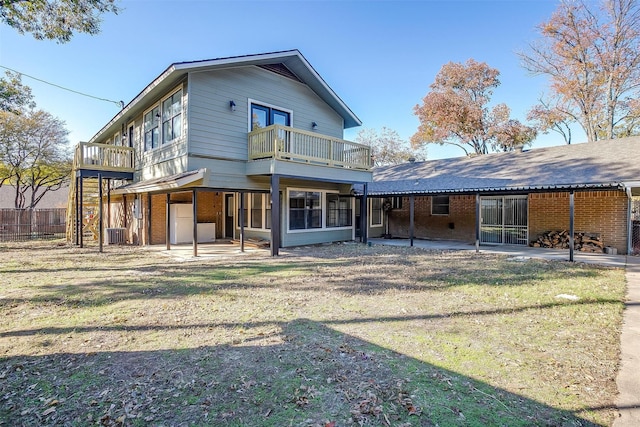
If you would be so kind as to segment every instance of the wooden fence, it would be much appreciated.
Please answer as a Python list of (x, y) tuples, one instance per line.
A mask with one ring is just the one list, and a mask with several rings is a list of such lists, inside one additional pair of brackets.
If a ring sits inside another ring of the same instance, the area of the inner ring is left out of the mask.
[(64, 238), (66, 230), (65, 224), (66, 220), (66, 208), (52, 208), (50, 209), (0, 209), (0, 241), (20, 241)]

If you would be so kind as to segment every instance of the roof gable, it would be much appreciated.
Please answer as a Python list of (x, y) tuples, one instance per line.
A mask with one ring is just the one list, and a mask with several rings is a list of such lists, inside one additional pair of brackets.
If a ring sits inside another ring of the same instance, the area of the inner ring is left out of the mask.
[(305, 84), (338, 113), (343, 119), (345, 128), (360, 126), (362, 122), (328, 85), (298, 50), (294, 50), (230, 57), (176, 63), (172, 64), (146, 87), (95, 135), (91, 138), (91, 142), (98, 140), (124, 118), (140, 112), (141, 106), (147, 99), (159, 97), (163, 93), (183, 80), (188, 73), (230, 68), (244, 66), (257, 66), (298, 81)]
[(276, 64), (271, 64), (259, 65), (260, 68), (273, 72), (277, 74), (291, 79), (298, 82), (302, 83), (303, 82), (282, 63), (274, 63)]

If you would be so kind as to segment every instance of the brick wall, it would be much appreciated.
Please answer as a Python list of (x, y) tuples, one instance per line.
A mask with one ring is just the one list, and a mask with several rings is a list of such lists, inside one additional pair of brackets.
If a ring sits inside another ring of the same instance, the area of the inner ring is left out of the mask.
[[(587, 191), (574, 193), (574, 231), (579, 232), (586, 232), (599, 234), (606, 246), (615, 247), (621, 255), (627, 252), (627, 235), (628, 229), (627, 220), (628, 200), (625, 193), (621, 191)], [(535, 240), (539, 234), (550, 231), (569, 230), (569, 193), (540, 193), (529, 195), (529, 234), (530, 240)]]
[[(603, 240), (605, 245), (615, 247), (620, 255), (627, 252), (627, 219), (628, 201), (625, 193), (620, 191), (588, 191), (586, 192), (576, 192), (574, 198), (574, 227), (576, 232), (587, 232), (599, 234)], [(417, 238), (458, 240), (468, 242), (475, 242), (475, 195), (450, 196), (450, 211), (449, 216), (431, 215), (431, 197), (415, 197), (415, 227), (414, 236)], [(529, 195), (529, 241), (535, 240), (540, 233), (556, 230), (569, 230), (569, 193), (538, 193)], [(389, 230), (393, 237), (409, 237), (409, 198), (404, 196), (401, 209), (393, 210), (389, 213)]]
[[(222, 237), (222, 231), (223, 195), (219, 192), (202, 191), (198, 193), (197, 222), (216, 222), (216, 238)], [(151, 196), (151, 244), (164, 244), (166, 233), (166, 194), (156, 194)], [(179, 202), (192, 203), (192, 192), (185, 192), (171, 194), (171, 202)]]
[(167, 196), (164, 194), (153, 194), (151, 197), (151, 245), (157, 245), (165, 242), (167, 213), (167, 202), (166, 204)]
[[(474, 242), (475, 238), (475, 195), (449, 196), (449, 215), (431, 215), (431, 197), (415, 197), (414, 226), (414, 237), (430, 239), (447, 239)], [(402, 208), (390, 211), (389, 216), (390, 225), (389, 230), (390, 234), (395, 237), (409, 237), (409, 197), (403, 197)]]

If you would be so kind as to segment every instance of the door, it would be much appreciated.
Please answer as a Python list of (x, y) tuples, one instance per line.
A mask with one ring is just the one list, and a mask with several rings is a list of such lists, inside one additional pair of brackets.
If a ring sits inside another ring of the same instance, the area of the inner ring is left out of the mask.
[(528, 196), (520, 196), (482, 197), (480, 201), (481, 207), (480, 243), (505, 244), (528, 245)]
[(225, 216), (225, 237), (230, 238), (234, 237), (234, 194), (224, 194)]

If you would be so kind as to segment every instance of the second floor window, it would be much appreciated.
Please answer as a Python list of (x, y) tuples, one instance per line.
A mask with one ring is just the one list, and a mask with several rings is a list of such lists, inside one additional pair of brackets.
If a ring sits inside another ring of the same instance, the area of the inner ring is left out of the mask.
[(251, 131), (252, 131), (276, 124), (287, 126), (290, 126), (290, 113), (279, 109), (252, 103), (251, 106)]
[(155, 107), (144, 115), (144, 121), (143, 125), (144, 129), (144, 137), (145, 151), (146, 151), (159, 147), (159, 124), (160, 112), (159, 107)]
[(162, 102), (162, 143), (167, 143), (181, 136), (182, 128), (182, 90), (180, 90)]

